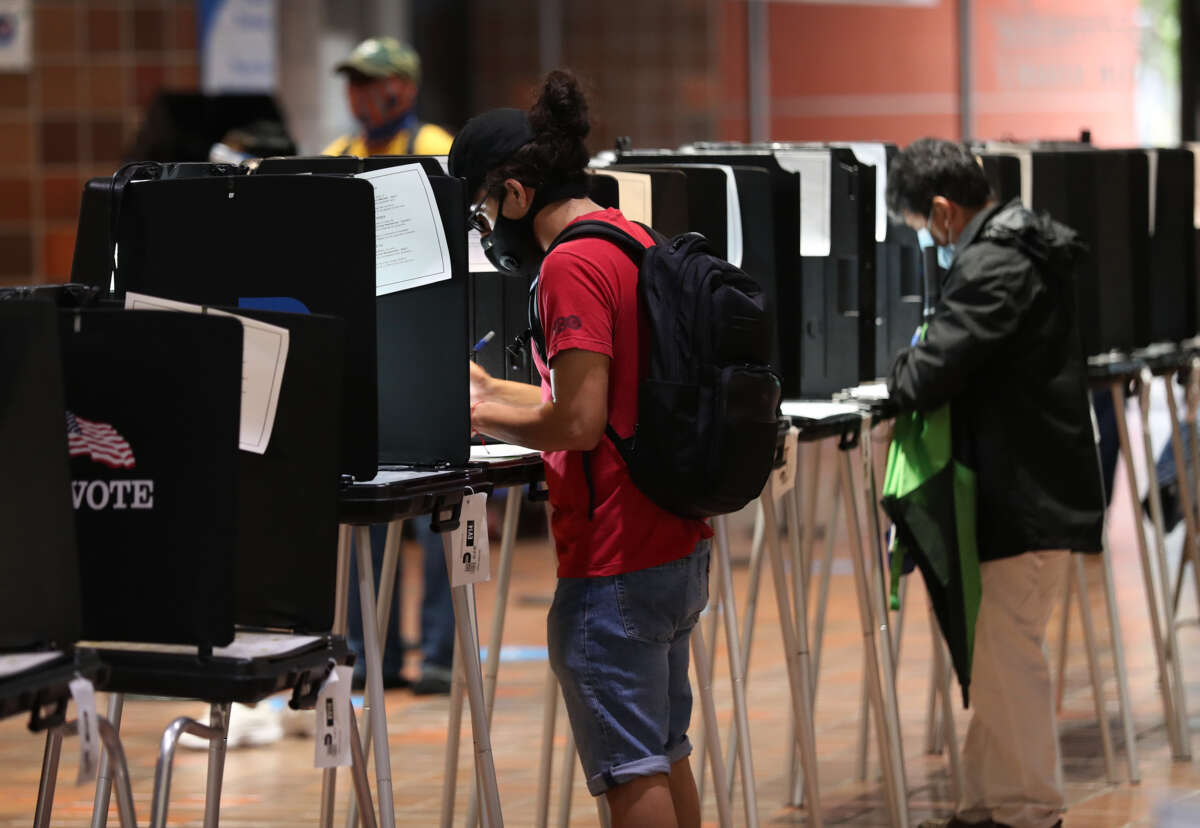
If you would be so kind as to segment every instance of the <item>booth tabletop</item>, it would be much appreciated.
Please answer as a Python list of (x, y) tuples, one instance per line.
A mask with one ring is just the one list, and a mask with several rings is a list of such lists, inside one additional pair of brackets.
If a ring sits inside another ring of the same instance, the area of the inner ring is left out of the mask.
[(345, 524), (367, 524), (384, 523), (431, 513), (439, 501), (444, 504), (457, 502), (473, 484), (481, 482), (478, 470), (470, 468), (450, 468), (437, 470), (399, 469), (381, 469), (373, 480), (355, 481), (343, 486), (339, 493), (339, 522)]
[(1171, 344), (1170, 345), (1156, 346), (1133, 352), (1133, 358), (1146, 365), (1155, 376), (1168, 375), (1188, 366), (1196, 351)]
[(821, 400), (789, 400), (781, 403), (781, 410), (785, 418), (790, 419), (791, 423), (799, 429), (798, 440), (802, 442), (815, 442), (838, 437), (856, 435), (861, 426), (863, 406), (852, 402), (837, 402)]
[(1094, 388), (1107, 388), (1115, 381), (1126, 381), (1136, 378), (1145, 364), (1142, 360), (1125, 355), (1116, 353), (1088, 358), (1088, 374), (1089, 384)]
[(471, 466), (494, 489), (500, 489), (539, 483), (545, 480), (544, 466), (541, 452), (527, 448), (505, 444), (472, 445), (471, 456)]

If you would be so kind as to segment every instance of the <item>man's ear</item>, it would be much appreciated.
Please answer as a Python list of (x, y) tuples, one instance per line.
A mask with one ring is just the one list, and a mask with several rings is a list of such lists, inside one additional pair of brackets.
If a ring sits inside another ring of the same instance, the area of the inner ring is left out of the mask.
[(506, 197), (504, 201), (504, 212), (506, 217), (514, 219), (523, 217), (530, 208), (535, 193), (534, 189), (526, 186), (514, 178), (505, 179), (504, 185), (506, 192)]

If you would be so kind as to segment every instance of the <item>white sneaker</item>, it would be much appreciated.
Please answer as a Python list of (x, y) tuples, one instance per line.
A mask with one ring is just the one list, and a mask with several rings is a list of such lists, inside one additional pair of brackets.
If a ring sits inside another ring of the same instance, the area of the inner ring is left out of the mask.
[(285, 701), (280, 710), (281, 725), (284, 735), (288, 737), (305, 738), (312, 738), (315, 733), (315, 712), (311, 710), (293, 710)]
[[(281, 712), (268, 703), (250, 706), (234, 703), (231, 709), (227, 740), (227, 749), (231, 750), (272, 744), (282, 740), (284, 733)], [(208, 750), (209, 740), (187, 733), (180, 735), (178, 744), (186, 749), (197, 750)], [(208, 715), (194, 717), (203, 724), (208, 724)]]

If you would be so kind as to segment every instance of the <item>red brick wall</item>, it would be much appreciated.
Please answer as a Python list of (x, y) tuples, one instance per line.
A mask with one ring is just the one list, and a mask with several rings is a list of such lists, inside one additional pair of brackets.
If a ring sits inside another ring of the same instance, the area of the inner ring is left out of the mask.
[(37, 0), (32, 4), (34, 29), (32, 72), (24, 73), (0, 72), (0, 285), (64, 281), (69, 276), (82, 183), (92, 176), (109, 175), (117, 168), (139, 124), (145, 105), (161, 87), (193, 89), (198, 85), (195, 3), (191, 0)]
[[(925, 134), (960, 138), (957, 1), (935, 0), (931, 3), (816, 3), (794, 2), (769, 2), (771, 138), (778, 140), (888, 140), (903, 144)], [(1075, 137), (1083, 126), (1091, 129), (1098, 144), (1135, 143), (1134, 74), (1138, 56), (1138, 33), (1134, 25), (1139, 0), (976, 0), (973, 24), (975, 138)], [(720, 46), (720, 135), (730, 139), (747, 139), (746, 0), (722, 0)]]

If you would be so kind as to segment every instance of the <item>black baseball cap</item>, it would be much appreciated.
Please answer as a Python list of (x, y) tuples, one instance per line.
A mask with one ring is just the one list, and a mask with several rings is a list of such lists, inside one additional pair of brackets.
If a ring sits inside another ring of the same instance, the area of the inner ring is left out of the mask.
[(448, 156), (448, 167), (450, 175), (467, 179), (469, 198), (474, 199), (489, 172), (502, 164), (521, 147), (533, 140), (534, 134), (526, 111), (514, 108), (501, 108), (488, 111), (469, 120), (454, 140)]

